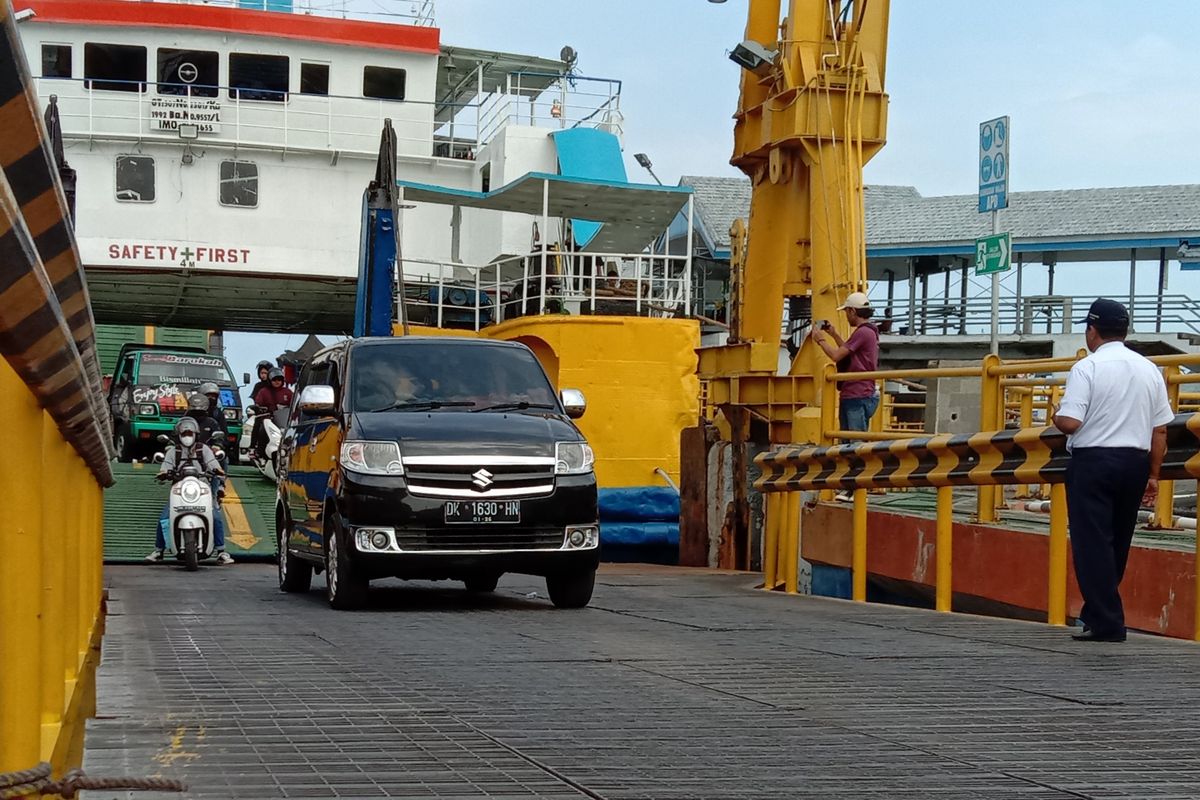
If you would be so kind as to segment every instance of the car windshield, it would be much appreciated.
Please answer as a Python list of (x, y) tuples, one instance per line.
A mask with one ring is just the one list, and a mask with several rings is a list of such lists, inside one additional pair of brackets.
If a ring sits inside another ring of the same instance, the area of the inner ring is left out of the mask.
[(553, 390), (535, 357), (527, 350), (514, 346), (425, 344), (371, 345), (354, 349), (350, 367), (352, 408), (357, 411), (397, 410), (426, 411), (444, 408), (451, 411), (469, 411), (493, 406), (519, 408), (557, 408)]
[(138, 386), (152, 386), (166, 384), (180, 384), (191, 386), (206, 382), (211, 382), (227, 386), (232, 385), (231, 377), (223, 359), (219, 357), (196, 354), (154, 353), (148, 352), (141, 355), (137, 382)]

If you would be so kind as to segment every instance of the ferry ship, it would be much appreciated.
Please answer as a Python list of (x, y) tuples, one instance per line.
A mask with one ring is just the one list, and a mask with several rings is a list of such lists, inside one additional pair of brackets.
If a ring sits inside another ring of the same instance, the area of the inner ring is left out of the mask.
[(583, 389), (593, 409), (579, 425), (597, 449), (597, 470), (602, 488), (649, 490), (651, 512), (620, 512), (624, 522), (649, 525), (670, 543), (676, 535), (680, 432), (699, 418), (695, 354), (701, 328), (690, 312), (698, 289), (692, 277), (692, 190), (628, 182), (624, 167), (620, 80), (579, 75), (569, 46), (554, 58), (457, 47), (443, 43), (430, 0), (398, 4), (386, 18), (350, 18), (345, 9), (279, 0), (189, 3), (118, 0), (18, 0), (21, 38), (41, 102), (58, 119), (66, 163), (76, 171), (75, 228), (97, 322), (232, 331), (348, 333), (352, 330), (365, 230), (364, 193), (375, 175), (385, 121), (395, 133), (403, 285), (394, 288), (396, 317), (461, 334), (517, 339), (531, 346), (557, 384)]

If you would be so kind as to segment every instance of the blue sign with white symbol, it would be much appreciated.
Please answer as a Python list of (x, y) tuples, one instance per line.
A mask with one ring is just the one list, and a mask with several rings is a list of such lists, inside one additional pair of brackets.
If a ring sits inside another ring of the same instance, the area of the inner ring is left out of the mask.
[(1010, 125), (1008, 116), (981, 123), (979, 143), (979, 212), (984, 213), (1007, 208), (1008, 180), (1008, 146)]

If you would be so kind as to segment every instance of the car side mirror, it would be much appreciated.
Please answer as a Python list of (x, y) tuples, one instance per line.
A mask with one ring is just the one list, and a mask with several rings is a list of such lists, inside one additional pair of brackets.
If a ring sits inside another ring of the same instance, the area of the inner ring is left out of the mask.
[(243, 385), (250, 385), (251, 381), (250, 378), (250, 374), (247, 372), (243, 372)]
[(568, 417), (572, 419), (577, 419), (583, 416), (586, 410), (586, 399), (584, 395), (580, 390), (568, 388), (562, 390), (560, 394), (560, 398)]
[(324, 385), (311, 385), (304, 388), (300, 395), (298, 403), (300, 411), (307, 414), (327, 414), (333, 412), (335, 403), (335, 394), (332, 386)]

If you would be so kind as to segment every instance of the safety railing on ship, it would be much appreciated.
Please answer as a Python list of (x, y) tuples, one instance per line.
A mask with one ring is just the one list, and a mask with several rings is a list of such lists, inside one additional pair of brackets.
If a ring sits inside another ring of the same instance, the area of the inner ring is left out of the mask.
[(347, 0), (265, 0), (132, 0), (138, 2), (152, 1), (188, 5), (198, 5), (226, 7), (284, 13), (341, 18), (363, 18), (393, 21), (420, 27), (435, 27), (435, 0), (376, 0), (372, 8), (352, 7)]
[(518, 72), (508, 77), (504, 91), (492, 95), (485, 100), (479, 124), (481, 141), (488, 141), (506, 125), (521, 125), (566, 129), (578, 127), (595, 127), (619, 135), (623, 134), (623, 119), (620, 106), (622, 84), (620, 80), (571, 75), (565, 76), (534, 72)]
[(477, 266), (422, 259), (405, 259), (405, 308), (410, 322), (431, 326), (475, 330), (513, 318), (546, 314), (669, 317), (689, 317), (692, 299), (688, 255), (656, 255), (645, 253), (577, 253), (546, 250), (501, 259), (487, 265)]

